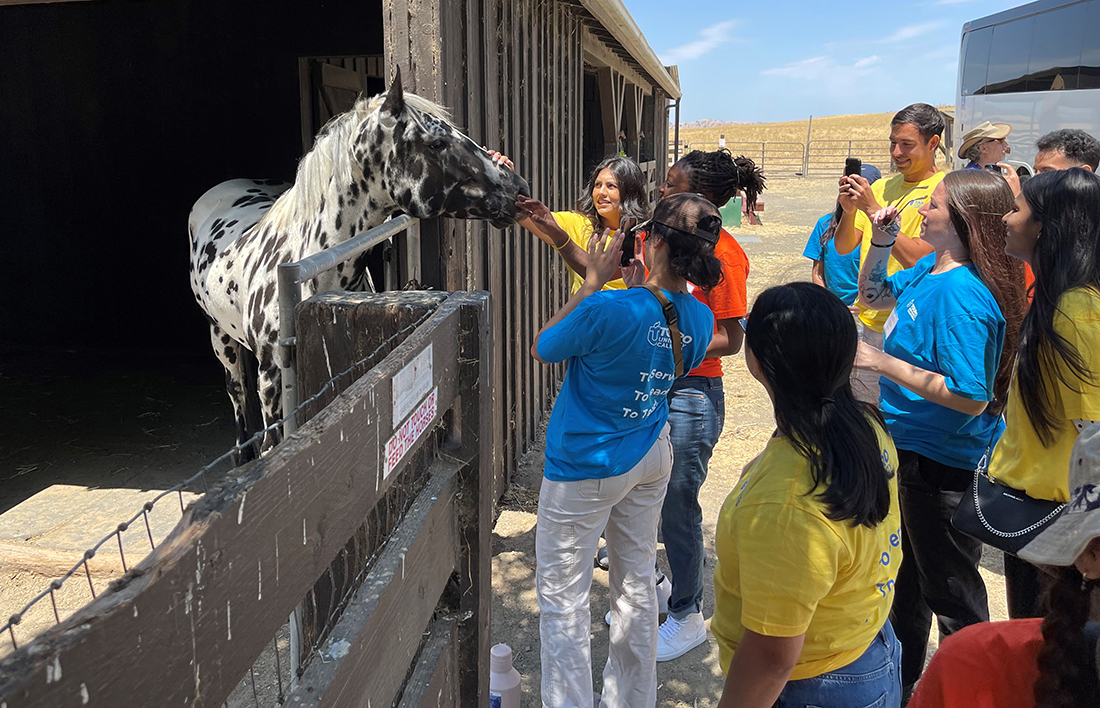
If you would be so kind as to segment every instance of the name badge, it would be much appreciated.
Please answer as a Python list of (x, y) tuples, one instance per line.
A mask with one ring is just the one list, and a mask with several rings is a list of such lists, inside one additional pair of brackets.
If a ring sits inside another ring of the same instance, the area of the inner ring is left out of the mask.
[(891, 313), (884, 326), (884, 338), (889, 337), (894, 329), (898, 321), (897, 311), (896, 309), (891, 311)]

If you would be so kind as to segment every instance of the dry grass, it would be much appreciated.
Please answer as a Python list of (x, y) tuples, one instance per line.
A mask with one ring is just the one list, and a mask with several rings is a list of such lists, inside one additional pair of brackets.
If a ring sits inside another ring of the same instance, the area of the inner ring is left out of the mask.
[[(717, 144), (720, 135), (725, 135), (728, 142), (804, 142), (807, 137), (808, 120), (773, 123), (733, 124), (708, 128), (682, 129), (679, 136), (690, 143), (700, 142)], [(827, 116), (813, 118), (811, 140), (883, 140), (888, 137), (893, 113), (878, 113), (874, 114)]]

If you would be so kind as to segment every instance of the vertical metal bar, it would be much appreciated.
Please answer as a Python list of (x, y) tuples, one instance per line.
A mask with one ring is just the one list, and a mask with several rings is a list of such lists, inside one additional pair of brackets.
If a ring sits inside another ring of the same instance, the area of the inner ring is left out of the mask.
[(299, 670), (301, 666), (303, 627), (302, 622), (304, 600), (291, 614), (289, 619), (290, 641), (290, 686), (291, 690), (295, 689), (298, 685)]
[(297, 426), (296, 416), (293, 414), (298, 404), (298, 396), (295, 364), (296, 330), (294, 315), (295, 310), (302, 300), (300, 276), (301, 269), (297, 263), (282, 263), (278, 267), (279, 328), (281, 360), (280, 364), (282, 388), (282, 411), (285, 419), (283, 425), (284, 439), (296, 430)]
[(396, 271), (398, 265), (392, 237), (382, 245), (383, 253), (384, 275), (384, 291), (391, 292), (397, 288), (396, 282), (400, 276)]
[(421, 223), (419, 219), (415, 219), (408, 228), (407, 233), (407, 247), (408, 269), (406, 280), (416, 280), (419, 284), (422, 276), (421, 249)]
[(120, 556), (122, 564), (125, 574), (128, 570), (124, 554), (123, 541), (122, 543), (121, 533), (125, 525), (120, 523), (118, 531), (116, 529), (116, 535), (120, 552)]
[(91, 592), (93, 599), (96, 599), (96, 594), (92, 580), (89, 566), (87, 561), (89, 557), (86, 551), (85, 556), (83, 563), (85, 568), (88, 581)]
[(51, 582), (50, 589), (50, 597), (56, 622), (60, 624), (60, 619), (55, 597), (55, 589), (60, 588), (60, 583), (57, 579)]
[(674, 144), (674, 163), (679, 160), (680, 154), (679, 134), (680, 130), (680, 103), (681, 99), (677, 97), (675, 104)]

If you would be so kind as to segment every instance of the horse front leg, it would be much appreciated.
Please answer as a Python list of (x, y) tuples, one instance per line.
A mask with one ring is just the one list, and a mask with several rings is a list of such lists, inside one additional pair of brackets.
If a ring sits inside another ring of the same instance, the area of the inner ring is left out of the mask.
[(277, 424), (283, 416), (281, 392), (281, 371), (278, 365), (272, 360), (261, 361), (258, 372), (258, 389), (265, 433), (260, 448), (261, 454), (265, 454), (282, 440), (282, 426)]

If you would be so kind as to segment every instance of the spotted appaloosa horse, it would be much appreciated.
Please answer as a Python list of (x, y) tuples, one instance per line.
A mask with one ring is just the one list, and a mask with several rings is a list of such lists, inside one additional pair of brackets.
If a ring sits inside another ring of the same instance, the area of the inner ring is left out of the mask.
[[(238, 443), (243, 443), (261, 424), (269, 426), (281, 417), (281, 389), (277, 285), (277, 264), (300, 260), (382, 223), (397, 210), (419, 218), (447, 217), (484, 219), (501, 228), (514, 223), (516, 194), (529, 194), (528, 184), (514, 172), (493, 162), (491, 156), (454, 126), (443, 108), (402, 90), (399, 72), (387, 93), (370, 99), (360, 99), (351, 110), (332, 119), (319, 133), (312, 150), (301, 159), (293, 186), (275, 180), (230, 180), (211, 189), (194, 204), (189, 220), (191, 251), (190, 274), (194, 296), (210, 320), (212, 347), (227, 371), (227, 387), (235, 412)], [(303, 297), (330, 290), (356, 289), (363, 279), (370, 285), (364, 259), (349, 260), (303, 286)], [(257, 416), (255, 398), (248, 390), (254, 365), (260, 410)], [(278, 441), (278, 432), (266, 435), (261, 449), (268, 449)]]

